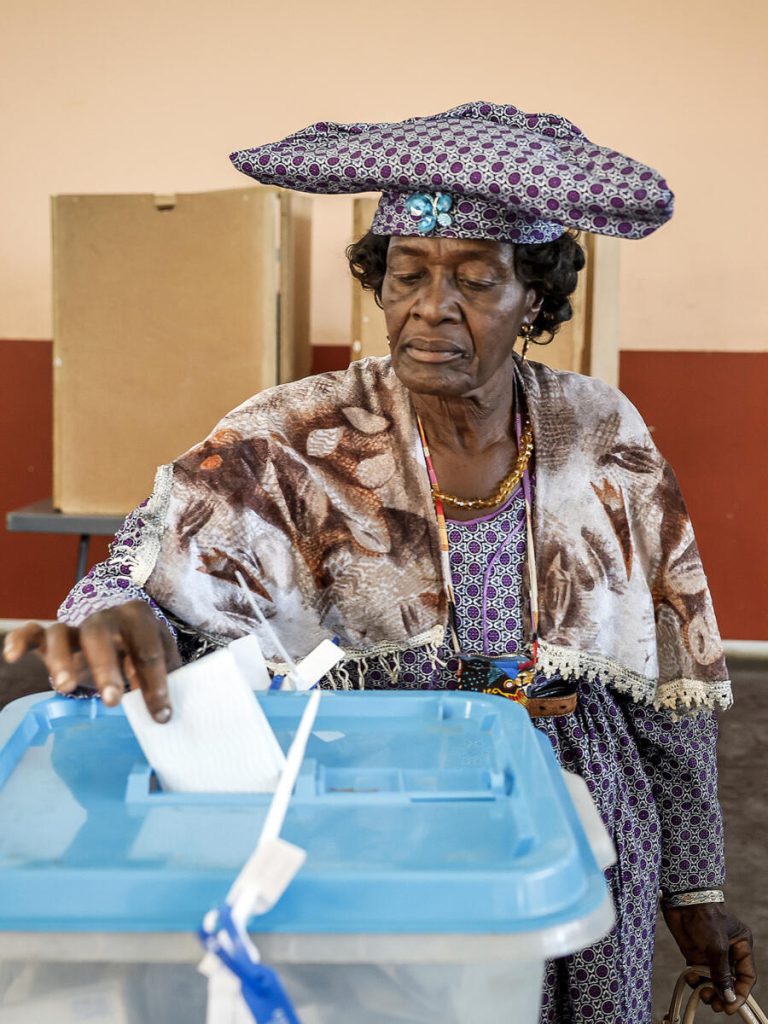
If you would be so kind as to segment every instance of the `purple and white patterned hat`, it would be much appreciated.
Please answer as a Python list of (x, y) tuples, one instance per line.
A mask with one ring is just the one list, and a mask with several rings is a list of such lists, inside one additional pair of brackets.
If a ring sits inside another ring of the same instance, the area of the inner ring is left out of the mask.
[(569, 228), (634, 239), (649, 235), (672, 216), (674, 196), (658, 172), (626, 156), (593, 143), (570, 121), (553, 114), (527, 114), (514, 107), (474, 101), (433, 116), (411, 118), (399, 123), (363, 124), (317, 123), (278, 142), (232, 153), (234, 167), (261, 182), (305, 192), (330, 194), (379, 191), (383, 194), (371, 229), (382, 235), (417, 235), (530, 243), (553, 241)]

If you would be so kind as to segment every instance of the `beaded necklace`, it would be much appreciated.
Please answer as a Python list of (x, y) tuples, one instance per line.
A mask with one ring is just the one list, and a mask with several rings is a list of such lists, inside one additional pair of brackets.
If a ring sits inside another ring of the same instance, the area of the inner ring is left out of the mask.
[[(525, 704), (527, 700), (524, 688), (533, 678), (538, 649), (538, 629), (539, 615), (537, 582), (533, 542), (532, 515), (532, 493), (529, 464), (533, 443), (529, 422), (525, 422), (525, 430), (519, 410), (515, 415), (515, 430), (519, 455), (518, 464), (525, 499), (527, 559), (531, 621), (531, 657), (524, 659), (511, 655), (487, 656), (462, 651), (457, 629), (457, 612), (449, 552), (449, 542), (443, 500), (449, 497), (441, 491), (430, 453), (425, 430), (420, 417), (416, 418), (434, 504), (439, 536), (441, 566), (448, 597), (448, 627), (453, 648), (459, 664), (457, 675), (459, 689), (468, 689), (501, 695)], [(516, 404), (518, 411), (522, 404), (517, 400)]]

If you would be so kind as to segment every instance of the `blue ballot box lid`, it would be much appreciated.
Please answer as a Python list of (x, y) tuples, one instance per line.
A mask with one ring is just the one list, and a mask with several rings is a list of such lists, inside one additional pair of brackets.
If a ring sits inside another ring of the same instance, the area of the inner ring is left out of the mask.
[[(460, 693), (404, 692), (324, 693), (282, 835), (307, 851), (307, 861), (275, 908), (257, 921), (259, 932), (324, 933), (520, 933), (561, 925), (587, 917), (606, 901), (606, 885), (570, 800), (550, 744), (519, 706), (498, 697)], [(30, 697), (15, 702), (0, 715), (0, 929), (24, 931), (179, 931), (196, 929), (208, 907), (220, 902), (256, 843), (271, 797), (267, 794), (173, 794), (160, 790), (120, 708), (108, 709), (97, 700)], [(258, 697), (284, 751), (288, 748), (307, 698), (298, 693), (268, 693)]]

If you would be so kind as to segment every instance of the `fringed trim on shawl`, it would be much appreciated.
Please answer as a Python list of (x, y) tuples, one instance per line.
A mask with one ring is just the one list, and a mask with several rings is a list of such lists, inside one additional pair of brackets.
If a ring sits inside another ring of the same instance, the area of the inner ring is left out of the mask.
[(438, 652), (444, 640), (446, 630), (441, 626), (437, 626), (412, 638), (405, 643), (383, 642), (364, 649), (345, 648), (345, 658), (327, 675), (333, 689), (341, 688), (347, 690), (356, 688), (365, 689), (365, 674), (374, 667), (387, 674), (392, 684), (396, 685), (400, 673), (402, 656), (406, 651), (423, 648), (434, 661), (439, 661)]
[(536, 667), (546, 675), (557, 673), (565, 677), (574, 677), (603, 682), (620, 692), (629, 694), (634, 702), (653, 705), (657, 709), (666, 708), (681, 714), (719, 707), (725, 711), (733, 702), (730, 681), (710, 682), (681, 678), (662, 683), (627, 668), (613, 659), (589, 652), (578, 651), (572, 648), (552, 644), (539, 639), (539, 654)]
[[(344, 646), (345, 656), (328, 674), (321, 683), (322, 687), (337, 690), (365, 689), (365, 674), (372, 669), (377, 669), (388, 675), (394, 687), (400, 675), (402, 656), (405, 652), (416, 649), (424, 649), (437, 664), (443, 665), (438, 653), (444, 640), (445, 632), (443, 626), (437, 626), (402, 643), (396, 643), (387, 641), (364, 648), (357, 649)], [(269, 661), (268, 668), (275, 674), (286, 675), (290, 668), (284, 663)]]
[[(162, 465), (157, 470), (152, 493), (145, 503), (132, 512), (119, 536), (120, 543), (111, 550), (111, 556), (130, 566), (132, 580), (138, 587), (143, 587), (154, 569), (160, 551), (163, 533), (171, 497), (173, 478), (173, 465)], [(130, 546), (124, 541), (131, 536), (135, 527), (134, 543)]]

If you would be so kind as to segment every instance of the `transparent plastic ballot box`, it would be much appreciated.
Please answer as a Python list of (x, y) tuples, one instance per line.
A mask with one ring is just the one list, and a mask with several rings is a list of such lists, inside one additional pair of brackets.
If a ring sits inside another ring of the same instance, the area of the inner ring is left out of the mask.
[[(387, 692), (324, 693), (281, 836), (308, 851), (305, 864), (271, 912), (252, 920), (251, 931), (263, 962), (277, 970), (303, 1024), (500, 1024), (533, 1024), (537, 1020), (545, 961), (591, 944), (609, 931), (615, 918), (602, 870), (610, 862), (612, 846), (581, 781), (562, 774), (546, 736), (535, 730), (522, 707), (499, 697), (463, 693)], [(91, 1024), (204, 1024), (207, 980), (195, 970), (203, 952), (195, 935), (207, 910), (220, 902), (257, 842), (271, 794), (180, 794), (161, 791), (122, 711), (97, 701), (35, 695), (9, 704), (0, 717), (0, 1024), (87, 1022)], [(282, 747), (287, 751), (305, 704), (303, 694), (273, 692), (257, 696)]]

